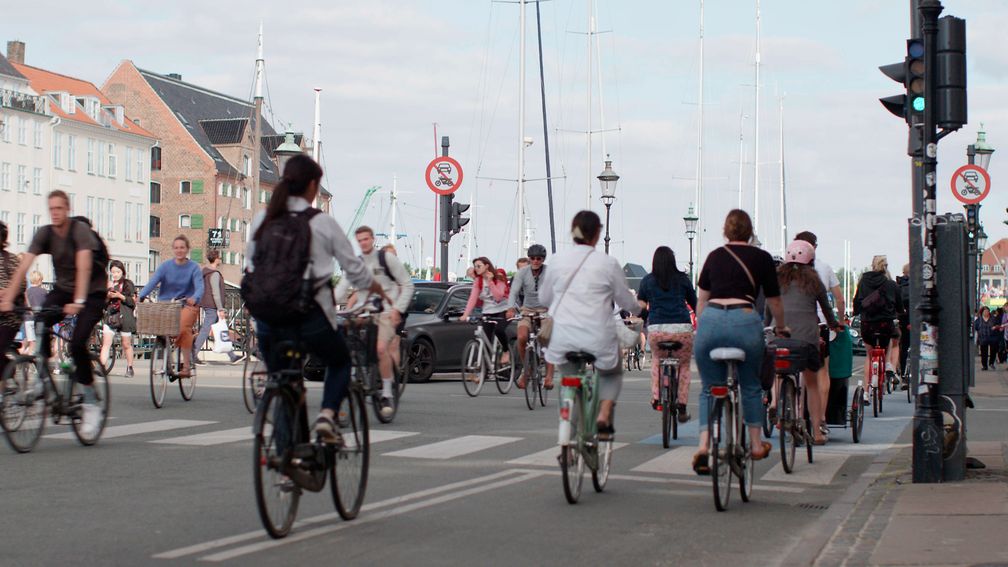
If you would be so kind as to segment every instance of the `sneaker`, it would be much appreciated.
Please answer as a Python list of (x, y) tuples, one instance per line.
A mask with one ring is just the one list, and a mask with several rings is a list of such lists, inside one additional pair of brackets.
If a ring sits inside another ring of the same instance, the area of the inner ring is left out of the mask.
[(234, 365), (244, 361), (246, 357), (245, 353), (241, 355), (236, 355), (233, 353), (231, 353), (231, 357), (230, 364)]
[(102, 419), (102, 409), (96, 404), (84, 403), (81, 407), (81, 419), (80, 432), (83, 437), (92, 438), (98, 433)]
[(126, 378), (130, 378), (134, 377), (134, 368), (130, 365), (127, 369), (126, 374)]
[(395, 412), (393, 404), (393, 401), (391, 397), (382, 396), (379, 403), (381, 416), (386, 419), (392, 418)]
[(686, 423), (690, 420), (691, 416), (688, 412), (685, 404), (677, 403), (677, 409), (678, 419), (679, 423)]
[(320, 437), (323, 442), (327, 444), (342, 445), (342, 437), (333, 420), (325, 415), (321, 413), (317, 418), (313, 428), (313, 432), (315, 436)]
[(194, 357), (193, 361), (195, 365), (206, 365), (207, 363), (203, 360), (199, 358), (196, 358)]

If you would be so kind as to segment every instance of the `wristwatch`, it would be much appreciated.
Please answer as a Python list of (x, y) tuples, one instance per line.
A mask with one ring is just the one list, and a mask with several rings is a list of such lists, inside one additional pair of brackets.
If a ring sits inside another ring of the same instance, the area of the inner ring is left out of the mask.
[(86, 299), (78, 298), (74, 300), (74, 304), (81, 305), (85, 305), (86, 301)]

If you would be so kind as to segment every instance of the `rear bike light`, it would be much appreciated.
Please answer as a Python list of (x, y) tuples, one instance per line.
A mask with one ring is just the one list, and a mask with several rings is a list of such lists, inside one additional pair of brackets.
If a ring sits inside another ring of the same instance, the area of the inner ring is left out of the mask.
[(785, 359), (775, 359), (774, 364), (775, 369), (780, 370), (787, 369), (791, 366), (789, 361)]
[(790, 350), (786, 348), (777, 348), (775, 352), (776, 356), (779, 357), (786, 357), (790, 355)]
[(711, 386), (710, 391), (711, 395), (717, 398), (722, 398), (728, 395), (728, 386)]
[(570, 409), (568, 406), (564, 406), (559, 409), (560, 417), (563, 421), (568, 421), (570, 416)]
[(561, 385), (564, 387), (577, 388), (581, 388), (581, 378), (577, 376), (566, 376), (561, 378)]

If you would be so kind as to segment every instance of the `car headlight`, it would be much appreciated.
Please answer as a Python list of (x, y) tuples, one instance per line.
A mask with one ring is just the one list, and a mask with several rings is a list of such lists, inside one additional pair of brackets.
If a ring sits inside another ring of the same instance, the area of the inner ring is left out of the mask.
[(852, 338), (856, 338), (859, 337), (859, 332), (856, 330), (851, 329), (850, 332)]

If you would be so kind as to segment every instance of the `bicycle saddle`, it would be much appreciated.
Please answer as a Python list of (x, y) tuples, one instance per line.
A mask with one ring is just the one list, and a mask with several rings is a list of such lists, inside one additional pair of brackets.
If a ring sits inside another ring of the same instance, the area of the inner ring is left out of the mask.
[(679, 341), (663, 341), (657, 343), (658, 348), (665, 350), (676, 351), (683, 347), (683, 343)]
[(591, 364), (595, 362), (596, 358), (595, 356), (589, 353), (581, 351), (569, 352), (565, 355), (568, 361), (575, 364)]
[(730, 347), (714, 348), (710, 353), (710, 359), (716, 361), (727, 361), (744, 362), (746, 357), (745, 353), (742, 349)]

